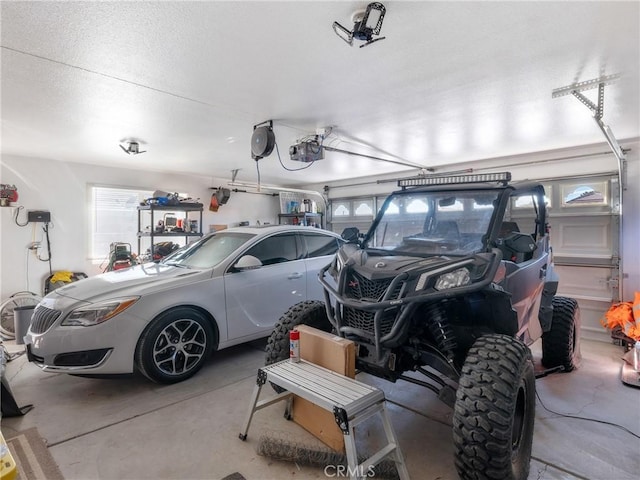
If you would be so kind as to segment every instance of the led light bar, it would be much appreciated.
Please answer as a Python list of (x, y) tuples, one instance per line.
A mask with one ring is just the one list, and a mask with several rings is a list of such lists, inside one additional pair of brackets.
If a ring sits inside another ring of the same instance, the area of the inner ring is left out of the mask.
[(398, 186), (404, 188), (418, 186), (445, 185), (476, 183), (488, 182), (492, 183), (496, 182), (506, 184), (511, 180), (511, 172), (497, 172), (499, 173), (473, 174), (446, 176), (416, 177), (398, 180)]

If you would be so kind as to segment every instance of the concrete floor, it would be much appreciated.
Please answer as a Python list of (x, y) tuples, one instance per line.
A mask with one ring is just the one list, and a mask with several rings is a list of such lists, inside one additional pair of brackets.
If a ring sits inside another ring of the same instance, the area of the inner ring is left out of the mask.
[[(254, 342), (216, 353), (202, 371), (186, 382), (168, 386), (154, 384), (139, 376), (116, 379), (87, 379), (58, 374), (46, 374), (27, 362), (24, 355), (7, 364), (6, 374), (18, 405), (33, 403), (36, 407), (24, 417), (2, 418), (2, 430), (5, 437), (34, 426), (46, 440), (53, 456), (66, 479), (220, 479), (238, 472), (248, 480), (293, 478), (328, 479), (322, 468), (302, 466), (257, 455), (255, 450), (261, 434), (314, 445), (316, 440), (294, 423), (283, 419), (284, 403), (277, 404), (256, 413), (246, 442), (239, 441), (238, 435), (245, 417), (257, 370), (263, 363), (264, 342)], [(640, 440), (619, 428), (601, 423), (564, 417), (546, 410), (541, 403), (554, 412), (615, 423), (640, 435), (640, 390), (623, 385), (620, 378), (622, 348), (610, 344), (582, 341), (583, 362), (580, 370), (567, 374), (556, 374), (537, 380), (538, 399), (530, 479), (542, 480), (559, 479), (637, 479), (640, 475)], [(393, 384), (360, 373), (358, 380), (377, 385), (385, 391), (392, 419), (411, 477), (415, 479), (456, 479), (450, 426), (452, 411), (441, 403), (426, 389), (404, 382)], [(369, 421), (358, 428), (359, 450), (374, 448), (382, 430), (377, 423)], [(4, 342), (11, 353), (24, 347)], [(534, 358), (539, 356), (539, 345), (533, 345)]]

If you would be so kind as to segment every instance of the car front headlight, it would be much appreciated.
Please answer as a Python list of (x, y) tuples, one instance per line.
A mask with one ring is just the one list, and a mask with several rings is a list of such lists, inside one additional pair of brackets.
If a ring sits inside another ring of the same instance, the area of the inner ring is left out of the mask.
[(456, 270), (442, 274), (437, 280), (434, 286), (435, 290), (443, 290), (462, 286), (470, 284), (471, 282), (469, 270), (465, 268), (461, 268)]
[(61, 323), (62, 326), (92, 326), (100, 324), (121, 313), (139, 300), (140, 296), (135, 296), (101, 302), (94, 304), (78, 308), (72, 311)]

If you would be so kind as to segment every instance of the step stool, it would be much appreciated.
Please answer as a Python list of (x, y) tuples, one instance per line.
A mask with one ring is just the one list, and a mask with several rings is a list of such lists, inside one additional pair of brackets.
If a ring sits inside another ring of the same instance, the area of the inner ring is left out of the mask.
[[(409, 475), (385, 406), (384, 393), (379, 389), (303, 360), (294, 363), (287, 359), (271, 365), (259, 368), (256, 385), (252, 394), (250, 407), (243, 430), (238, 437), (242, 440), (246, 440), (251, 421), (256, 411), (283, 400), (290, 402), (294, 394), (333, 413), (336, 421), (343, 433), (348, 466), (347, 473), (354, 479), (366, 478), (369, 467), (376, 465), (387, 457), (392, 457), (401, 480), (409, 480)], [(355, 426), (375, 414), (380, 414), (388, 444), (359, 465), (355, 439)], [(261, 389), (267, 381), (286, 390), (273, 398), (258, 402)]]

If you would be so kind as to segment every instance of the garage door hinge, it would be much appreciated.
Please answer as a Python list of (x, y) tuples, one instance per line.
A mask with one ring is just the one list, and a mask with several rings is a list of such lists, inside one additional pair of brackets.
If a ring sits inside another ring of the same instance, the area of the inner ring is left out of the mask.
[(620, 279), (611, 277), (606, 280), (606, 284), (610, 286), (611, 288), (616, 289), (619, 287), (619, 280)]

